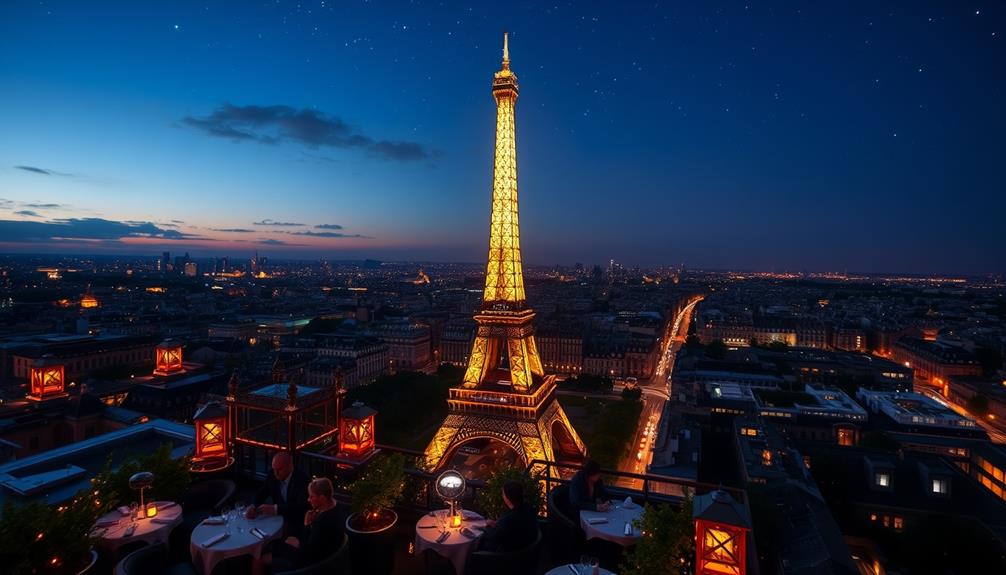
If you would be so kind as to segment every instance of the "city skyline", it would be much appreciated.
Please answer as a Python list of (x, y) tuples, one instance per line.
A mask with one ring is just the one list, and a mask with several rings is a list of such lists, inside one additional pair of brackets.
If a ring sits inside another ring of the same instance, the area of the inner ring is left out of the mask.
[(0, 252), (157, 255), (164, 250), (202, 257), (261, 254), (278, 257), (483, 262), (492, 158), (492, 101), (484, 89), (498, 60), (502, 27), (511, 30), (511, 57), (524, 89), (518, 123), (525, 262), (540, 265), (605, 262), (724, 269), (889, 271), (915, 273), (1003, 273), (1006, 245), (996, 219), (1005, 206), (995, 159), (1002, 156), (1003, 88), (1000, 5), (930, 6), (903, 13), (893, 4), (837, 14), (822, 7), (641, 8), (624, 12), (605, 6), (481, 8), (403, 7), (392, 17), (367, 4), (335, 7), (320, 2), (257, 7), (89, 7), (60, 3), (6, 7), (0, 47), (15, 58), (0, 60), (0, 81), (13, 88), (0, 96), (5, 129), (0, 152)]

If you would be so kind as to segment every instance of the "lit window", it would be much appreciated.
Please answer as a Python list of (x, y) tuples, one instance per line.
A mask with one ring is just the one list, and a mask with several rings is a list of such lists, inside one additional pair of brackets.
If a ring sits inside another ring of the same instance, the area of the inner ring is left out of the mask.
[(946, 494), (948, 491), (948, 481), (945, 479), (932, 479), (932, 492), (935, 494)]
[(877, 518), (877, 514), (875, 513), (871, 513), (870, 516), (870, 521), (875, 522), (876, 522)]
[(893, 525), (895, 530), (901, 530), (903, 527), (903, 518), (901, 517), (895, 516), (897, 517), (894, 517)]
[(890, 484), (890, 475), (887, 473), (877, 473), (875, 477), (876, 483), (879, 486), (884, 487), (888, 487)]

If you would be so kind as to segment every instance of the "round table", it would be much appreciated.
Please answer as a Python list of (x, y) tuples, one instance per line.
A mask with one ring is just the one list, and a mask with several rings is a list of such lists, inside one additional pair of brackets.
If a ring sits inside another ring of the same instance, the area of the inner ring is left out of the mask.
[[(585, 533), (587, 539), (597, 538), (613, 542), (626, 547), (634, 545), (641, 535), (640, 530), (631, 524), (642, 515), (643, 507), (637, 504), (631, 504), (628, 508), (621, 502), (617, 502), (610, 510), (605, 512), (598, 511), (580, 510), (580, 524)], [(598, 523), (590, 523), (589, 519), (604, 518), (608, 522)], [(625, 535), (625, 526), (627, 522), (631, 527), (631, 535)]]
[(96, 546), (113, 551), (124, 545), (138, 541), (142, 541), (151, 544), (162, 542), (167, 544), (171, 530), (182, 521), (182, 508), (174, 502), (162, 501), (157, 501), (152, 503), (157, 509), (157, 515), (153, 518), (135, 519), (136, 526), (131, 534), (127, 535), (129, 528), (135, 521), (129, 516), (124, 516), (117, 510), (113, 510), (99, 518), (92, 529), (92, 533), (97, 537)]
[[(267, 543), (282, 536), (283, 518), (279, 516), (260, 516), (254, 519), (248, 519), (236, 513), (230, 525), (201, 523), (193, 530), (190, 540), (190, 552), (193, 564), (205, 575), (210, 575), (218, 562), (231, 557), (248, 554), (257, 559)], [(227, 537), (208, 546), (205, 544), (220, 533), (229, 533)], [(260, 539), (250, 531), (255, 527), (265, 536)]]
[[(442, 541), (437, 541), (441, 534), (438, 522), (438, 516), (446, 518), (450, 510), (444, 509), (429, 513), (421, 517), (417, 523), (414, 548), (416, 555), (421, 554), (425, 549), (430, 549), (451, 561), (455, 568), (456, 573), (462, 574), (468, 557), (475, 547), (485, 528), (485, 518), (475, 512), (466, 510), (462, 512), (462, 526), (458, 528), (447, 528), (448, 536)], [(473, 533), (475, 537), (470, 537), (461, 532), (466, 528)]]
[[(577, 564), (564, 564), (556, 567), (546, 572), (544, 575), (590, 575), (590, 569), (583, 574), (581, 574), (581, 565)], [(612, 572), (600, 567), (598, 567), (598, 575), (616, 575)]]

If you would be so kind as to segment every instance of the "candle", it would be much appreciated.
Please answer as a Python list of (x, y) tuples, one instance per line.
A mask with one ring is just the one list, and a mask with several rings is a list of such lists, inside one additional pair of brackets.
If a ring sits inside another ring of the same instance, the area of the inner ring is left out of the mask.
[(454, 527), (460, 527), (461, 525), (462, 519), (460, 514), (456, 514), (451, 517), (451, 526)]
[(156, 516), (157, 514), (157, 509), (155, 505), (153, 504), (149, 504), (146, 510), (146, 515), (148, 518), (152, 518)]

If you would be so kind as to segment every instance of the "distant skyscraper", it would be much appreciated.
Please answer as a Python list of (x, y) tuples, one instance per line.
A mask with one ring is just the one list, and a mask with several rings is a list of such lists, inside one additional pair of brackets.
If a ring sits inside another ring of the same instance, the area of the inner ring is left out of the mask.
[(160, 268), (163, 271), (169, 271), (171, 266), (170, 257), (170, 253), (167, 251), (163, 251), (162, 258)]
[[(497, 120), (489, 251), (481, 309), (474, 317), (478, 327), (462, 385), (450, 390), (448, 415), (426, 450), (426, 464), (433, 469), (449, 465), (472, 477), (483, 477), (490, 469), (483, 465), (486, 459), (502, 464), (511, 463), (529, 464), (533, 460), (554, 460), (575, 461), (583, 458), (583, 444), (555, 398), (555, 380), (553, 375), (545, 375), (536, 347), (533, 332), (534, 313), (526, 303), (519, 238), (514, 108), (518, 93), (517, 78), (510, 69), (507, 38), (505, 34), (501, 70), (495, 73), (492, 92), (497, 104)], [(479, 462), (478, 467), (467, 464), (474, 459)]]

